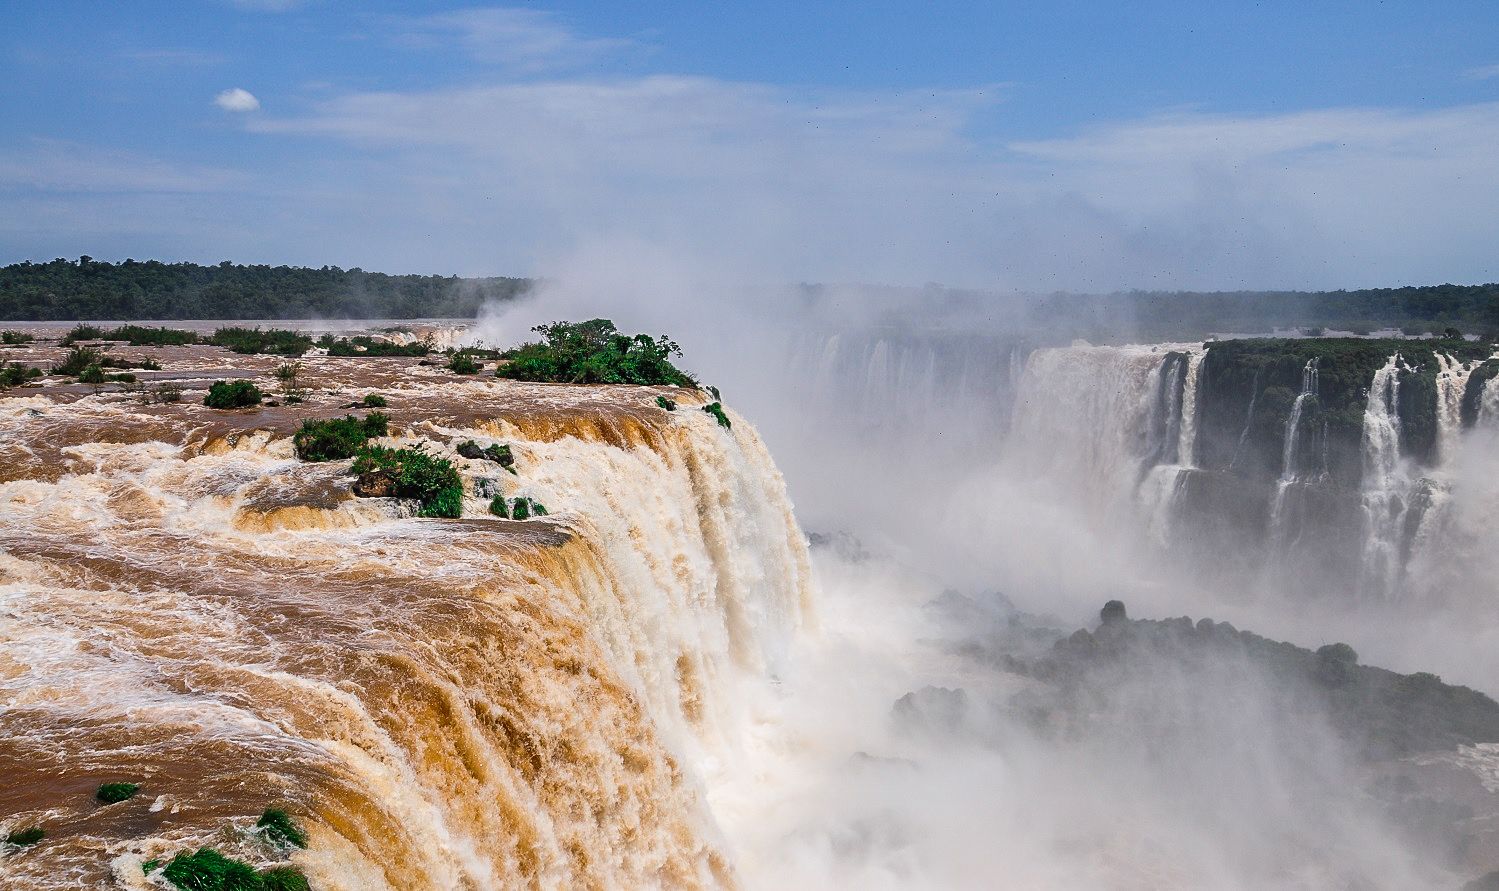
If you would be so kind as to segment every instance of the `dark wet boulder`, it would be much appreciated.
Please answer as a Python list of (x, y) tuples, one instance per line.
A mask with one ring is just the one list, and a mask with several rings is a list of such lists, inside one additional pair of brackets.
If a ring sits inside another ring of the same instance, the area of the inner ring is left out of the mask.
[(1107, 625), (1119, 622), (1127, 621), (1127, 615), (1125, 606), (1123, 602), (1119, 600), (1110, 600), (1105, 604), (1100, 613), (1100, 616), (1103, 624)]

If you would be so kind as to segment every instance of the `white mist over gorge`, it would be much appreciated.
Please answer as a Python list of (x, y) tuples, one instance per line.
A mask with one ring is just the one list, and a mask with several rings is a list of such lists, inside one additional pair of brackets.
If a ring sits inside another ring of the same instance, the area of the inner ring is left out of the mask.
[(24, 891), (489, 891), (493, 889), (981, 889), (1497, 891), (1499, 872), (1499, 277), (1496, 273), (1499, 14), (1484, 3), (1356, 9), (1079, 3), (628, 7), (576, 0), (521, 7), (380, 0), (233, 0), (186, 15), (154, 0), (132, 10), (67, 2), (0, 13), (0, 537), (0, 889)]

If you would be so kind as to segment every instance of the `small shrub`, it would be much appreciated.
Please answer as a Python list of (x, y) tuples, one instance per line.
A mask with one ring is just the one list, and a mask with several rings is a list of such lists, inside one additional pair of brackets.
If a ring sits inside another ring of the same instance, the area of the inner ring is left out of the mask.
[(106, 783), (99, 786), (96, 792), (96, 800), (108, 804), (123, 802), (135, 796), (139, 789), (139, 784), (124, 782)]
[(511, 511), (512, 519), (517, 520), (524, 520), (529, 519), (531, 512), (529, 499), (522, 497), (514, 500), (512, 504)]
[(340, 418), (321, 420), (308, 419), (303, 422), (301, 428), (293, 438), (294, 449), (299, 459), (314, 462), (338, 460), (354, 457), (358, 450), (366, 444), (369, 439), (388, 435), (388, 416), (378, 412), (373, 412), (363, 419), (350, 415)]
[(383, 395), (371, 393), (364, 396), (362, 400), (362, 405), (369, 408), (383, 408), (388, 406), (388, 401)]
[(482, 364), (476, 361), (468, 351), (458, 351), (453, 354), (446, 367), (455, 374), (466, 375), (475, 374), (482, 370)]
[(204, 400), (206, 406), (218, 409), (233, 409), (257, 405), (262, 401), (264, 394), (250, 381), (241, 379), (232, 381), (218, 381), (212, 384)]
[(95, 363), (87, 366), (79, 372), (78, 377), (79, 382), (90, 384), (103, 384), (106, 380), (105, 375), (101, 367)]
[(2, 390), (21, 385), (31, 380), (42, 377), (44, 373), (39, 368), (26, 366), (20, 363), (0, 362), (0, 390)]
[(491, 501), (489, 505), (489, 509), (492, 514), (499, 517), (509, 519), (509, 512), (506, 500), (503, 495), (496, 495)]
[(4, 345), (22, 345), (34, 342), (34, 336), (26, 332), (10, 330), (0, 331), (0, 342)]
[(88, 347), (75, 346), (68, 353), (61, 364), (52, 368), (52, 373), (61, 375), (76, 376), (89, 366), (100, 366), (105, 357), (102, 351)]
[(202, 848), (192, 853), (182, 852), (175, 855), (163, 870), (163, 877), (183, 891), (263, 891), (264, 886), (260, 874), (247, 863), (226, 857), (213, 848)]
[(376, 446), (364, 446), (356, 455), (351, 471), (360, 477), (354, 488), (357, 494), (387, 493), (393, 497), (418, 499), (420, 516), (454, 518), (461, 516), (463, 491), (460, 475), (448, 460), (432, 456), (418, 449), (393, 449)]
[(656, 404), (661, 408), (667, 411), (675, 411), (677, 407), (677, 403), (675, 401), (659, 394), (656, 398)]
[(109, 381), (125, 384), (133, 384), (137, 382), (137, 377), (132, 373), (118, 373), (105, 375), (105, 379)]
[(40, 826), (33, 826), (9, 833), (4, 840), (7, 844), (24, 847), (34, 845), (45, 837), (45, 832)]
[(300, 389), (298, 383), (299, 376), (303, 370), (303, 365), (299, 362), (290, 362), (279, 366), (274, 370), (274, 375), (281, 384), (283, 393), (288, 399), (294, 396), (300, 397)]
[(267, 869), (259, 873), (262, 883), (261, 887), (266, 891), (310, 891), (310, 885), (308, 880), (301, 870), (294, 866), (280, 866)]
[(732, 425), (719, 402), (714, 402), (703, 406), (702, 410), (714, 417), (718, 424), (726, 429), (731, 429)]
[(166, 404), (174, 404), (181, 401), (182, 391), (180, 387), (171, 383), (161, 383), (149, 390), (146, 394), (146, 401), (151, 403)]
[(257, 828), (262, 829), (266, 837), (279, 845), (307, 848), (306, 837), (294, 822), (286, 811), (278, 809), (266, 809), (256, 824)]
[(78, 324), (61, 339), (60, 346), (71, 346), (79, 341), (103, 339), (104, 330), (96, 326), (85, 324)]

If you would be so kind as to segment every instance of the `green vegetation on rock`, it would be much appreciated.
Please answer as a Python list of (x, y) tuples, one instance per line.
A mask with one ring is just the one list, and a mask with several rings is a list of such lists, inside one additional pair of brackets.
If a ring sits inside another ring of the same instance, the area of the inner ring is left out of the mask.
[(466, 350), (460, 350), (453, 353), (446, 367), (455, 374), (466, 375), (476, 374), (484, 368), (482, 364), (476, 361), (472, 353)]
[(420, 503), (419, 515), (425, 517), (457, 518), (461, 516), (463, 491), (460, 475), (448, 460), (430, 455), (419, 449), (393, 449), (376, 446), (364, 446), (356, 455), (351, 471), (359, 477), (354, 486), (354, 494), (364, 497), (392, 497), (417, 499)]
[(27, 382), (43, 377), (44, 373), (40, 368), (32, 367), (19, 363), (7, 362), (0, 362), (0, 390), (22, 385)]
[(218, 328), (207, 342), (241, 354), (265, 354), (299, 356), (308, 351), (313, 345), (312, 339), (304, 333), (282, 329), (269, 329), (234, 327)]
[(658, 395), (655, 400), (658, 407), (668, 411), (675, 411), (677, 407), (677, 403), (673, 400), (665, 396)]
[(140, 788), (138, 784), (125, 782), (117, 782), (113, 783), (106, 783), (99, 786), (96, 792), (96, 800), (108, 804), (123, 802), (135, 796)]
[(255, 825), (264, 832), (265, 836), (277, 845), (307, 848), (306, 837), (286, 811), (279, 809), (267, 808)]
[(218, 381), (212, 384), (203, 401), (207, 407), (219, 409), (233, 409), (257, 405), (262, 401), (263, 393), (250, 381), (241, 379), (232, 381)]
[(26, 332), (11, 330), (0, 330), (0, 344), (7, 345), (22, 345), (34, 342), (34, 336)]
[(389, 418), (381, 412), (373, 412), (361, 419), (349, 414), (342, 418), (304, 420), (300, 430), (293, 436), (293, 445), (298, 458), (305, 461), (318, 462), (350, 458), (371, 439), (387, 435)]
[(521, 381), (597, 384), (673, 385), (696, 388), (697, 380), (671, 363), (671, 357), (681, 355), (680, 347), (665, 336), (654, 338), (644, 334), (622, 335), (610, 320), (594, 319), (582, 323), (554, 322), (531, 329), (542, 337), (541, 341), (526, 343), (504, 355), (509, 361), (496, 371), (497, 376)]
[(26, 847), (36, 844), (45, 837), (45, 832), (40, 826), (32, 826), (11, 832), (5, 837), (4, 842), (13, 846)]
[(180, 852), (168, 862), (162, 872), (163, 877), (183, 891), (265, 891), (261, 875), (248, 863), (226, 857), (215, 849), (205, 847), (193, 852)]
[(371, 393), (365, 395), (361, 401), (362, 405), (367, 408), (384, 408), (388, 406), (388, 401), (383, 395)]
[(730, 420), (725, 413), (720, 402), (714, 402), (703, 406), (702, 410), (715, 418), (718, 424), (726, 429), (731, 429), (732, 425)]

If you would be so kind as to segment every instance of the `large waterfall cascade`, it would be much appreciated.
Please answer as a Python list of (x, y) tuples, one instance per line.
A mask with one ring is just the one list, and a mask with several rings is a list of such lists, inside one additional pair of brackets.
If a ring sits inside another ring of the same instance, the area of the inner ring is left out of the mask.
[[(746, 720), (738, 689), (771, 676), (791, 638), (811, 620), (812, 587), (805, 545), (778, 473), (753, 427), (735, 414), (727, 431), (684, 395), (675, 414), (654, 407), (654, 390), (465, 382), (369, 359), (352, 378), (347, 361), (308, 359), (309, 377), (341, 393), (384, 392), (398, 443), (424, 441), (443, 449), (464, 438), (510, 442), (518, 458), (518, 476), (459, 458), (469, 491), (463, 521), (416, 520), (384, 501), (350, 498), (343, 467), (295, 461), (287, 437), (299, 416), (287, 408), (226, 415), (191, 404), (146, 407), (120, 393), (0, 398), (0, 770), (3, 813), (47, 825), (49, 844), (4, 868), (26, 888), (142, 887), (141, 862), (207, 843), (254, 862), (271, 856), (245, 831), (265, 806), (285, 806), (306, 825), (312, 844), (295, 857), (319, 889), (734, 886), (734, 865), (703, 794), (716, 772), (731, 769)], [(522, 522), (491, 519), (484, 510), (491, 492), (530, 496), (550, 507), (551, 516)], [(98, 811), (91, 790), (108, 779), (142, 783), (140, 800)]]
[[(1474, 391), (1475, 371), (1489, 360), (1429, 349), (1426, 367), (1401, 351), (1369, 370), (1366, 386), (1350, 380), (1347, 353), (1339, 354), (1337, 385), (1362, 401), (1361, 434), (1344, 449), (1351, 461), (1334, 454), (1329, 424), (1344, 423), (1323, 398), (1327, 361), (1301, 348), (1299, 386), (1270, 408), (1279, 427), (1274, 458), (1267, 453), (1265, 391), (1275, 379), (1262, 377), (1266, 364), (1248, 364), (1235, 386), (1243, 389), (1241, 407), (1215, 407), (1214, 449), (1203, 466), (1202, 391), (1213, 372), (1215, 350), (1185, 345), (1098, 347), (1079, 345), (1033, 351), (1020, 382), (1012, 422), (1011, 452), (1020, 454), (1029, 472), (1071, 483), (1110, 517), (1127, 508), (1153, 547), (1173, 550), (1188, 501), (1198, 500), (1193, 510), (1251, 510), (1253, 486), (1263, 486), (1258, 534), (1247, 524), (1227, 545), (1239, 551), (1255, 543), (1243, 536), (1254, 533), (1267, 554), (1306, 549), (1302, 559), (1315, 561), (1343, 547), (1358, 575), (1357, 589), (1370, 597), (1395, 598), (1407, 587), (1404, 566), (1443, 543), (1457, 459), (1475, 415), (1481, 428), (1499, 416), (1499, 386)], [(1203, 474), (1229, 474), (1240, 482), (1213, 485), (1207, 502), (1187, 494)], [(1421, 411), (1432, 412), (1426, 440), (1407, 440), (1407, 428), (1420, 431)], [(1210, 398), (1223, 398), (1222, 382), (1217, 382)], [(1273, 344), (1251, 355), (1275, 356)], [(1324, 561), (1334, 583), (1336, 561)]]

